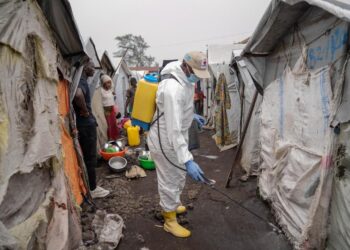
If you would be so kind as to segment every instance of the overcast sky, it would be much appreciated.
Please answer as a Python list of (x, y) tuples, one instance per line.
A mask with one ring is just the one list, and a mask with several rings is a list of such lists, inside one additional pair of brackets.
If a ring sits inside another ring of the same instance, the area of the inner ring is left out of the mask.
[(194, 50), (200, 50), (205, 51), (207, 44), (225, 44), (237, 42), (249, 36), (254, 30), (271, 0), (147, 0), (70, 0), (74, 15), (79, 29), (85, 42), (91, 36), (100, 55), (107, 49), (110, 56), (118, 49), (114, 37), (130, 33), (137, 35), (141, 35), (151, 47), (145, 52), (149, 55), (154, 56), (159, 63), (164, 59), (171, 59), (182, 58), (187, 51)]

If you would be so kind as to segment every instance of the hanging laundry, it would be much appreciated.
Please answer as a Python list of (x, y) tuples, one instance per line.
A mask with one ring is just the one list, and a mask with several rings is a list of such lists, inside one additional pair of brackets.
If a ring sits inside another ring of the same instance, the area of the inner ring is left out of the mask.
[(231, 108), (231, 102), (227, 86), (227, 83), (225, 75), (222, 72), (219, 76), (218, 82), (216, 86), (215, 93), (215, 100), (217, 104), (215, 112), (215, 130), (216, 128), (215, 141), (218, 146), (227, 146), (233, 144), (232, 137), (230, 133), (228, 119), (226, 110)]

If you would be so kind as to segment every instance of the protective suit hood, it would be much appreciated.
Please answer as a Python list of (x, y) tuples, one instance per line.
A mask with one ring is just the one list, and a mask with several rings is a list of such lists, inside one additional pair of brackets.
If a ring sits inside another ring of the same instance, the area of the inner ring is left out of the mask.
[(184, 82), (193, 86), (194, 86), (194, 83), (189, 82), (187, 77), (183, 71), (181, 67), (181, 61), (177, 61), (169, 63), (168, 63), (161, 72), (161, 75), (171, 74), (172, 75), (177, 79), (180, 80), (180, 83)]

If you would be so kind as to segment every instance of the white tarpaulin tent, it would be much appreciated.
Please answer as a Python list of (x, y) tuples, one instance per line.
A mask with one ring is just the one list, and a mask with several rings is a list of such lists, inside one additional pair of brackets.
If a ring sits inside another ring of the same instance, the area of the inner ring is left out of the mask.
[[(74, 93), (82, 69), (81, 64), (86, 59), (82, 43), (68, 1), (63, 0), (57, 1), (30, 1), (13, 0), (1, 2), (0, 15), (0, 157), (0, 249), (74, 249), (78, 247), (81, 240), (81, 232), (79, 215), (70, 180), (65, 170), (67, 158), (77, 163), (73, 141), (69, 134), (64, 135), (67, 117), (60, 108), (59, 102), (67, 101), (64, 106), (67, 112), (70, 98), (62, 99), (60, 93), (69, 94), (68, 88), (59, 93), (59, 85), (69, 81), (70, 93)], [(69, 157), (63, 153), (68, 147), (72, 153)], [(72, 69), (74, 63), (77, 67)], [(62, 138), (67, 139), (65, 143)], [(74, 124), (70, 124), (74, 129)]]
[[(260, 146), (258, 138), (259, 137), (260, 115), (261, 110), (260, 106), (262, 99), (261, 95), (259, 95), (255, 104), (253, 112), (249, 122), (249, 125), (243, 142), (242, 147), (240, 158), (240, 165), (244, 170), (246, 172), (246, 176), (257, 175), (260, 162)], [(248, 113), (253, 101), (254, 96), (256, 89), (252, 78), (246, 66), (244, 59), (240, 57), (240, 54), (236, 54), (233, 58), (231, 64), (231, 70), (235, 71), (239, 82), (241, 103), (240, 126), (242, 131), (244, 125), (247, 121), (248, 117)]]
[(90, 95), (92, 98), (96, 89), (99, 85), (100, 79), (100, 75), (102, 72), (102, 67), (101, 62), (98, 55), (96, 47), (92, 39), (93, 38), (89, 38), (85, 46), (85, 50), (90, 59), (92, 60), (95, 66), (95, 71), (94, 76), (88, 78), (89, 89), (90, 91)]
[(102, 103), (102, 98), (100, 90), (100, 76), (105, 73), (102, 68), (102, 64), (100, 60), (98, 55), (97, 50), (93, 41), (92, 38), (89, 38), (85, 46), (86, 53), (87, 53), (94, 63), (95, 67), (95, 72), (93, 76), (88, 79), (90, 94), (92, 101), (91, 106), (92, 104), (92, 111), (96, 119), (97, 125), (98, 123), (97, 130), (97, 152), (101, 149), (108, 139), (107, 138), (107, 123), (104, 114)]
[(240, 116), (241, 112), (240, 110), (241, 106), (240, 101), (239, 84), (236, 72), (230, 69), (230, 65), (234, 51), (239, 54), (244, 45), (240, 44), (227, 44), (223, 45), (208, 45), (208, 62), (211, 75), (211, 79), (202, 83), (202, 88), (207, 100), (204, 101), (204, 115), (206, 115), (209, 121), (209, 125), (215, 126), (215, 117), (218, 115), (217, 102), (215, 98), (215, 89), (219, 80), (219, 75), (224, 74), (226, 81), (231, 105), (230, 109), (226, 109), (228, 121), (229, 130), (232, 143), (229, 147), (220, 147), (226, 149), (234, 147), (239, 143), (240, 131)]
[(273, 0), (244, 50), (243, 54), (246, 65), (254, 79), (264, 88), (264, 93), (262, 105), (260, 130), (261, 158), (259, 185), (261, 195), (270, 202), (280, 225), (291, 241), (297, 249), (350, 249), (350, 212), (348, 191), (350, 183), (349, 174), (350, 169), (348, 144), (349, 138), (350, 105), (349, 100), (349, 82), (350, 70), (348, 64), (350, 5), (344, 1), (312, 0)]
[(124, 115), (125, 106), (126, 98), (126, 92), (129, 87), (130, 87), (129, 82), (129, 78), (131, 75), (131, 73), (125, 61), (125, 60), (120, 57), (119, 57), (117, 58), (116, 59), (116, 63), (117, 67), (113, 78), (113, 82), (115, 82), (116, 101), (119, 108), (119, 112), (120, 112), (123, 117)]

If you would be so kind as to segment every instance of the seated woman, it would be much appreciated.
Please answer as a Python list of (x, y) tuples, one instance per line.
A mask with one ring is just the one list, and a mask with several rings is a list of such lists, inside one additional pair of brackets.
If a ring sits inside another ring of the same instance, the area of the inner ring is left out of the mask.
[(120, 116), (120, 114), (117, 109), (115, 102), (115, 95), (113, 91), (112, 90), (112, 81), (110, 77), (105, 74), (101, 76), (101, 83), (102, 87), (101, 90), (102, 100), (102, 104), (104, 108), (104, 112), (106, 119), (108, 128), (107, 129), (107, 134), (108, 140), (116, 140), (119, 136), (119, 130), (117, 124), (117, 112)]

